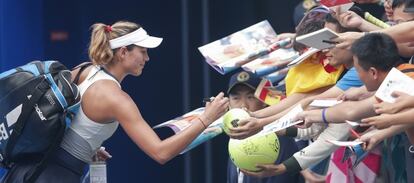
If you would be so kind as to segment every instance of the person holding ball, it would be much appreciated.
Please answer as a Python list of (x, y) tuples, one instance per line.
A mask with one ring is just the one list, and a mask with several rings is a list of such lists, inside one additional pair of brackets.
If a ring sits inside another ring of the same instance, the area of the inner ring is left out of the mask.
[[(227, 92), (229, 96), (229, 103), (230, 109), (241, 108), (251, 112), (253, 112), (264, 108), (268, 106), (261, 101), (257, 99), (254, 95), (256, 88), (260, 83), (261, 79), (254, 75), (243, 71), (233, 74), (229, 82), (229, 86)], [(303, 178), (300, 173), (292, 174), (287, 174), (275, 176), (264, 178), (260, 178), (246, 175), (239, 170), (233, 163), (229, 158), (227, 172), (227, 183), (236, 183), (240, 182), (247, 183), (260, 183), (283, 182), (296, 183), (300, 182), (304, 182)], [(280, 146), (279, 156), (275, 163), (278, 164), (282, 162), (294, 154), (298, 149), (295, 142), (293, 138), (285, 137), (278, 137)], [(230, 134), (238, 133), (230, 128)], [(248, 128), (248, 125), (244, 125), (244, 127)]]

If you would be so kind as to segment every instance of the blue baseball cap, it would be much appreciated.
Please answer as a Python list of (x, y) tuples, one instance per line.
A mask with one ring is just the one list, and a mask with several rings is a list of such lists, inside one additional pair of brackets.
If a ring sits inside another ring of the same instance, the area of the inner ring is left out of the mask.
[(253, 74), (245, 71), (241, 71), (243, 72), (239, 72), (232, 75), (230, 79), (228, 88), (227, 93), (229, 94), (232, 89), (237, 85), (242, 84), (247, 86), (255, 90), (257, 88), (261, 81), (261, 79)]

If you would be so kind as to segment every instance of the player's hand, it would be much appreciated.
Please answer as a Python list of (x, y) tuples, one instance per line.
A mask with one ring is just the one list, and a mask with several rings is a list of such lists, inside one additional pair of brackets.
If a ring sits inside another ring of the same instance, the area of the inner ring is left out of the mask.
[(108, 159), (112, 158), (112, 157), (109, 152), (108, 153), (105, 149), (105, 147), (100, 147), (100, 148), (96, 153), (94, 157), (92, 159), (95, 161), (106, 161)]
[(224, 97), (224, 93), (222, 92), (221, 92), (210, 102), (206, 102), (205, 109), (205, 111), (200, 115), (200, 119), (208, 126), (209, 125), (216, 120), (222, 116), (228, 109), (229, 103), (229, 99), (226, 97)]

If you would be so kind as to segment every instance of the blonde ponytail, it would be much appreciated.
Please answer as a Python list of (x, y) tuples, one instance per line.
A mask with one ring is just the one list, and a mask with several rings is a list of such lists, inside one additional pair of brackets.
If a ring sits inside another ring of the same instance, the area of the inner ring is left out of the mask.
[(105, 65), (111, 63), (113, 59), (115, 53), (118, 49), (112, 50), (110, 47), (109, 40), (125, 35), (138, 29), (141, 26), (135, 23), (123, 21), (120, 21), (110, 26), (101, 23), (97, 23), (91, 26), (92, 31), (90, 44), (88, 49), (90, 60), (96, 65)]

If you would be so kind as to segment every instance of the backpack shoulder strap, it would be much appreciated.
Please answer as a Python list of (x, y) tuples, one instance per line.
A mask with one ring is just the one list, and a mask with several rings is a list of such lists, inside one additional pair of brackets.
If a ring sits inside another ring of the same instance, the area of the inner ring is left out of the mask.
[(74, 79), (73, 83), (78, 84), (80, 77), (81, 73), (88, 67), (93, 64), (90, 62), (85, 62), (73, 68), (72, 70), (75, 70), (79, 68), (79, 70)]

